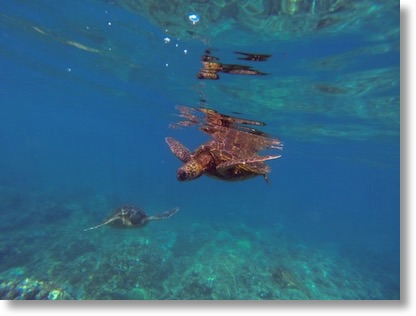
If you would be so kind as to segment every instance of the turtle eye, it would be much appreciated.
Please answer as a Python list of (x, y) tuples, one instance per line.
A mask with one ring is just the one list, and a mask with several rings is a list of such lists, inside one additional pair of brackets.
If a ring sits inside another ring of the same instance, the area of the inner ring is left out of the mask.
[(187, 176), (186, 170), (185, 172), (183, 169), (179, 169), (177, 173), (177, 176), (178, 180), (182, 181), (187, 180), (188, 177)]

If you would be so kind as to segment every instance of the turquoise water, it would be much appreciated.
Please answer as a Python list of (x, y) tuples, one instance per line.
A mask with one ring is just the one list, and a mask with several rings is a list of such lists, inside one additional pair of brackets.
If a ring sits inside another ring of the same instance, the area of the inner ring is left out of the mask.
[[(237, 299), (272, 300), (343, 299), (395, 300), (400, 298), (400, 83), (399, 6), (397, 1), (246, 1), (178, 2), (142, 1), (73, 1), (67, 2), (39, 1), (4, 1), (0, 15), (0, 83), (0, 295), (2, 299)], [(175, 172), (182, 164), (169, 150), (164, 137), (174, 137), (193, 150), (210, 138), (194, 127), (170, 128), (178, 119), (176, 105), (206, 106), (225, 114), (267, 123), (259, 129), (281, 139), (284, 145), (281, 158), (268, 162), (272, 169), (269, 185), (260, 177), (239, 182), (226, 182), (204, 176), (189, 182), (178, 182)], [(169, 219), (149, 223), (144, 229), (117, 229), (107, 226), (85, 232), (125, 203), (140, 206), (149, 215), (156, 215), (179, 205), (180, 211)], [(198, 80), (195, 76), (202, 66), (201, 57), (208, 48), (223, 63), (249, 65), (269, 75), (263, 76), (220, 74), (220, 80)], [(272, 54), (267, 62), (240, 61), (234, 51)], [(193, 25), (187, 15), (197, 12), (200, 21)]]

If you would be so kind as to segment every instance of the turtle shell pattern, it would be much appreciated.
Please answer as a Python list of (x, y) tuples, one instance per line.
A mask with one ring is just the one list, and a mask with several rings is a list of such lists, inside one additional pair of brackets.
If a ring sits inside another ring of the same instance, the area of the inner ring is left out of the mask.
[(115, 210), (105, 221), (114, 227), (120, 228), (124, 228), (128, 227), (135, 228), (143, 227), (148, 224), (148, 217), (146, 213), (140, 208), (130, 205), (125, 205)]

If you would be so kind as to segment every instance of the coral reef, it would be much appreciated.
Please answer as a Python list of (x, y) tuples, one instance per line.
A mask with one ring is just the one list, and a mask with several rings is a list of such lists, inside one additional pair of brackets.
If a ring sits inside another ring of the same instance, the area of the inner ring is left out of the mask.
[(277, 283), (280, 288), (298, 288), (298, 281), (296, 281), (293, 275), (286, 269), (279, 267), (277, 267), (272, 270), (272, 277), (273, 281)]
[[(281, 224), (272, 229), (253, 227), (232, 218), (221, 221), (200, 221), (192, 223), (168, 221), (138, 230), (117, 230), (106, 226), (101, 229), (84, 232), (78, 221), (85, 213), (82, 205), (71, 205), (72, 213), (65, 227), (60, 227), (59, 232), (46, 231), (41, 221), (37, 230), (9, 231), (7, 236), (2, 236), (3, 252), (8, 251), (6, 256), (2, 258), (0, 276), (0, 298), (5, 299), (134, 299), (138, 300), (157, 299), (201, 299), (205, 300), (242, 299), (260, 300), (295, 299), (399, 299), (398, 276), (381, 266), (376, 268), (372, 263), (382, 260), (375, 255), (368, 263), (352, 261), (356, 255), (343, 253), (334, 249), (322, 247), (318, 249), (300, 244), (294, 239), (289, 238), (290, 234)], [(11, 252), (11, 240), (20, 240), (17, 251)], [(46, 210), (50, 203), (44, 203)], [(88, 206), (92, 201), (85, 201)], [(43, 209), (36, 209), (41, 214)]]
[(51, 283), (29, 278), (22, 278), (24, 272), (20, 269), (10, 269), (12, 270), (0, 275), (0, 299), (5, 300), (70, 300), (74, 298), (69, 291), (55, 286)]

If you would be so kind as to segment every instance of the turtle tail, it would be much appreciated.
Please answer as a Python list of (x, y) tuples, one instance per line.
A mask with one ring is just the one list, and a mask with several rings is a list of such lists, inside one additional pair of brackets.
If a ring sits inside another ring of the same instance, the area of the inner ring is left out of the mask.
[(179, 210), (180, 209), (179, 207), (175, 207), (163, 213), (157, 215), (151, 216), (148, 217), (148, 220), (158, 220), (167, 219), (171, 217), (176, 214)]

